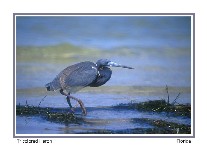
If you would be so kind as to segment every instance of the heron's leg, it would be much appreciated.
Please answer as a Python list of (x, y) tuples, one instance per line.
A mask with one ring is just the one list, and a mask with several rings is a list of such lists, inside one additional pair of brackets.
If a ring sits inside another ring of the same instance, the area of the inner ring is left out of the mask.
[[(66, 96), (66, 99), (71, 111), (74, 112), (74, 110), (72, 106), (70, 101), (70, 97), (69, 97), (64, 93), (62, 89), (60, 91), (61, 94)], [(70, 92), (67, 94), (70, 95)]]
[[(70, 97), (66, 96), (67, 102), (68, 103), (70, 108), (72, 109), (72, 106), (70, 101)], [(70, 92), (67, 94), (70, 95)]]
[[(70, 97), (66, 96), (67, 102), (70, 108), (70, 112), (71, 110), (73, 114), (75, 111), (73, 110), (75, 110), (72, 105), (70, 99)], [(70, 92), (67, 94), (70, 95)]]
[(61, 94), (67, 96), (70, 100), (70, 98), (76, 100), (79, 104), (82, 109), (82, 110), (85, 116), (87, 113), (83, 103), (80, 99), (74, 97), (63, 92), (62, 88), (60, 91)]

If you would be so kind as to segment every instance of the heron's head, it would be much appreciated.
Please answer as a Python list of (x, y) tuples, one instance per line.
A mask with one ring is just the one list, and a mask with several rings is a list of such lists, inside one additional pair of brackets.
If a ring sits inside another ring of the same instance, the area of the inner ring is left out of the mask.
[(97, 61), (96, 64), (98, 68), (105, 67), (119, 67), (131, 69), (135, 69), (134, 68), (119, 64), (118, 64), (107, 59), (101, 59)]

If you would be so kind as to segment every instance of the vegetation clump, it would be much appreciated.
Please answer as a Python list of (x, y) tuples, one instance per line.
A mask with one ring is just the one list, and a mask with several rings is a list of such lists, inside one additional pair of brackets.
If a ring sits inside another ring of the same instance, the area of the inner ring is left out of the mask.
[(31, 106), (25, 105), (26, 106), (17, 105), (16, 108), (16, 115), (25, 116), (32, 116), (36, 115), (44, 118), (49, 121), (54, 122), (66, 124), (71, 123), (78, 123), (80, 119), (81, 118), (77, 118), (73, 113), (69, 113), (63, 108), (51, 108), (45, 107), (47, 108)]
[(185, 116), (190, 117), (191, 115), (191, 107), (190, 105), (178, 104), (180, 105), (175, 105), (167, 103), (165, 100), (151, 100), (146, 102), (136, 103), (132, 104), (135, 109), (142, 111), (147, 111), (160, 112), (164, 112), (171, 113), (177, 116)]
[(168, 90), (168, 86), (166, 86), (166, 91), (168, 95), (168, 97), (167, 99), (153, 100), (149, 100), (145, 102), (133, 103), (124, 104), (120, 104), (116, 106), (113, 107), (118, 108), (124, 109), (122, 108), (129, 109), (137, 109), (139, 111), (150, 111), (159, 113), (161, 112), (165, 112), (169, 114), (170, 112), (173, 115), (178, 116), (182, 116), (191, 117), (191, 105), (189, 104), (179, 104), (177, 101), (180, 95), (180, 92), (173, 101), (174, 102), (170, 103), (170, 98)]

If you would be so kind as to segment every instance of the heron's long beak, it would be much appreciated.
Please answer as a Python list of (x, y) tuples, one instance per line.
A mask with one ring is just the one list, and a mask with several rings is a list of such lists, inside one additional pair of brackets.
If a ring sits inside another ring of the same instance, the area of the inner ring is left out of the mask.
[(123, 65), (119, 64), (116, 63), (111, 61), (111, 62), (108, 63), (108, 66), (115, 67), (119, 67), (131, 69), (135, 69), (134, 68)]

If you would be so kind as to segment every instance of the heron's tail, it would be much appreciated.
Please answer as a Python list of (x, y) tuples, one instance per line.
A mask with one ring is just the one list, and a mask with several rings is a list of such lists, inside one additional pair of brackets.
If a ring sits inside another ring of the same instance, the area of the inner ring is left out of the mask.
[(48, 92), (49, 91), (54, 91), (55, 90), (51, 82), (49, 84), (48, 82), (45, 86)]

